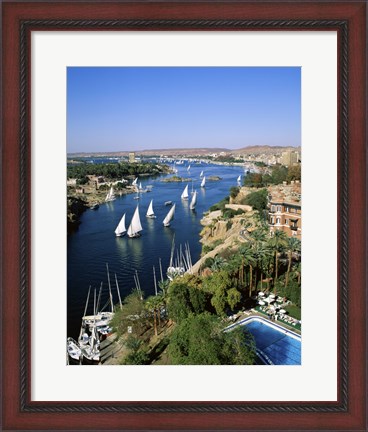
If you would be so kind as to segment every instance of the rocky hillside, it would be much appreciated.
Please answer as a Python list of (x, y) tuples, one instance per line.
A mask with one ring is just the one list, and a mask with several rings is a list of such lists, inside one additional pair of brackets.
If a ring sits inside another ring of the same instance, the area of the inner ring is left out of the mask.
[[(223, 253), (228, 249), (228, 253), (235, 253), (240, 244), (248, 241), (248, 233), (256, 229), (259, 223), (258, 212), (252, 210), (251, 206), (239, 206), (227, 204), (224, 211), (218, 210), (211, 212), (204, 216), (201, 223), (204, 227), (201, 233), (201, 243), (203, 244), (202, 255), (199, 261), (197, 261), (193, 267), (193, 272), (198, 273), (207, 258), (213, 258), (217, 255)], [(225, 215), (230, 210), (239, 213), (230, 218)]]

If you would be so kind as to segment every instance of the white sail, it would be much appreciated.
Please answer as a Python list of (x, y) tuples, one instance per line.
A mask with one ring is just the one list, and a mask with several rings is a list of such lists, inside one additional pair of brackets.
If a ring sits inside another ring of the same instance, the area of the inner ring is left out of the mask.
[(197, 199), (197, 193), (195, 190), (190, 204), (190, 209), (194, 209), (196, 205)]
[(187, 169), (188, 172), (190, 169), (190, 164)]
[(105, 199), (106, 202), (115, 200), (116, 198), (115, 196), (113, 187), (111, 185), (111, 187)]
[(187, 200), (189, 195), (188, 192), (188, 185), (187, 185), (184, 190), (181, 196), (181, 199)]
[(124, 214), (121, 219), (115, 231), (116, 236), (121, 236), (126, 232), (125, 219), (126, 214), (124, 212)]
[(129, 237), (137, 237), (139, 236), (139, 232), (142, 231), (142, 227), (141, 225), (139, 213), (139, 208), (137, 204), (137, 207), (134, 213), (131, 223), (128, 228), (127, 233)]
[(142, 189), (142, 185), (140, 181), (139, 188), (141, 191)]
[(163, 221), (164, 226), (169, 226), (171, 221), (172, 220), (174, 219), (175, 207), (176, 205), (174, 204), (171, 208), (167, 215)]
[(204, 176), (201, 183), (201, 187), (204, 188), (205, 186), (205, 181), (206, 177)]
[(201, 170), (200, 177), (203, 177), (203, 171), (202, 172)]
[(137, 177), (133, 180), (132, 185), (135, 186), (137, 185), (138, 177)]
[(239, 175), (237, 179), (237, 182), (241, 182), (241, 175)]
[(150, 218), (154, 218), (156, 217), (154, 213), (153, 206), (153, 200), (151, 200), (147, 211), (146, 216)]

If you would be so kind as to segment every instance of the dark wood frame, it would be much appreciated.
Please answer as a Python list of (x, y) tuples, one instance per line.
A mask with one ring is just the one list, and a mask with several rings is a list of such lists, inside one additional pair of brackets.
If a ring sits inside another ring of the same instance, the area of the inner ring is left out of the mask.
[[(2, 257), (2, 406), (3, 410), (2, 425), (4, 430), (93, 430), (150, 430), (367, 430), (366, 415), (367, 392), (366, 363), (365, 279), (366, 213), (366, 1), (289, 2), (267, 1), (252, 2), (242, 1), (149, 3), (145, 2), (42, 2), (32, 1), (18, 2), (5, 0), (2, 5)], [(30, 211), (31, 207), (30, 174), (30, 66), (29, 62), (30, 32), (36, 30), (89, 30), (154, 29), (171, 31), (178, 30), (202, 30), (338, 30), (338, 94), (339, 107), (338, 118), (338, 318), (338, 388), (338, 402), (227, 403), (133, 402), (90, 403), (34, 402), (30, 400), (30, 287), (31, 264)]]

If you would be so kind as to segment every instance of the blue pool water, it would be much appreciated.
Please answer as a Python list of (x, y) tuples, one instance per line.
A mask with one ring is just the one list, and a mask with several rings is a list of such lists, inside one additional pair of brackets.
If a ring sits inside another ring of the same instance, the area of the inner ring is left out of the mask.
[(247, 326), (246, 327), (254, 337), (256, 343), (257, 349), (262, 351), (275, 365), (301, 365), (301, 342), (300, 338), (294, 338), (290, 333), (286, 332), (277, 326), (271, 326), (266, 324), (263, 320), (258, 319), (249, 321), (243, 324)]

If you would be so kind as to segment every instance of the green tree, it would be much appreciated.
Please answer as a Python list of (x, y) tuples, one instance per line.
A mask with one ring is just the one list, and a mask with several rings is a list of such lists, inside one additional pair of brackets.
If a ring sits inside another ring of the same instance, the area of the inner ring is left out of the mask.
[[(273, 249), (275, 258), (275, 262), (274, 269), (275, 273), (274, 280), (274, 284), (276, 284), (278, 277), (278, 257), (280, 252), (282, 252), (287, 244), (287, 237), (285, 233), (282, 231), (278, 230), (273, 233), (273, 235), (269, 240), (269, 244), (272, 249)], [(276, 285), (273, 286), (276, 287)]]
[(180, 324), (175, 328), (169, 342), (168, 353), (171, 363), (181, 365), (192, 365), (253, 364), (255, 356), (254, 351), (254, 345), (247, 342), (251, 339), (238, 331), (234, 332), (223, 332), (221, 322), (216, 316), (207, 313), (198, 315), (190, 315)]
[(249, 297), (253, 296), (252, 295), (252, 291), (253, 285), (252, 287), (253, 275), (253, 267), (256, 263), (252, 247), (250, 243), (247, 243), (240, 247), (239, 251), (242, 256), (243, 257), (245, 262), (249, 267)]
[(288, 170), (286, 180), (289, 182), (294, 180), (298, 180), (301, 181), (301, 166), (299, 163), (298, 165), (292, 166), (288, 168)]
[(230, 288), (227, 292), (227, 302), (232, 310), (234, 310), (235, 306), (240, 302), (241, 298), (241, 293), (235, 288)]
[(203, 284), (204, 290), (212, 294), (211, 303), (215, 310), (218, 315), (224, 315), (227, 304), (227, 290), (232, 287), (232, 282), (231, 277), (227, 271), (224, 269), (215, 273), (204, 279)]
[(192, 311), (189, 292), (188, 289), (187, 284), (182, 281), (182, 279), (178, 279), (171, 282), (169, 286), (167, 297), (167, 303), (168, 313), (170, 318), (177, 323), (179, 323), (189, 315)]
[(252, 192), (246, 196), (244, 200), (245, 204), (252, 206), (257, 211), (261, 212), (267, 208), (268, 200), (268, 194), (267, 189), (263, 189), (258, 191)]
[(285, 279), (285, 288), (288, 284), (290, 271), (291, 269), (292, 259), (293, 253), (298, 252), (300, 252), (301, 248), (301, 244), (300, 240), (294, 237), (293, 237), (288, 238), (286, 249), (287, 247), (288, 260), (288, 264), (287, 271)]

